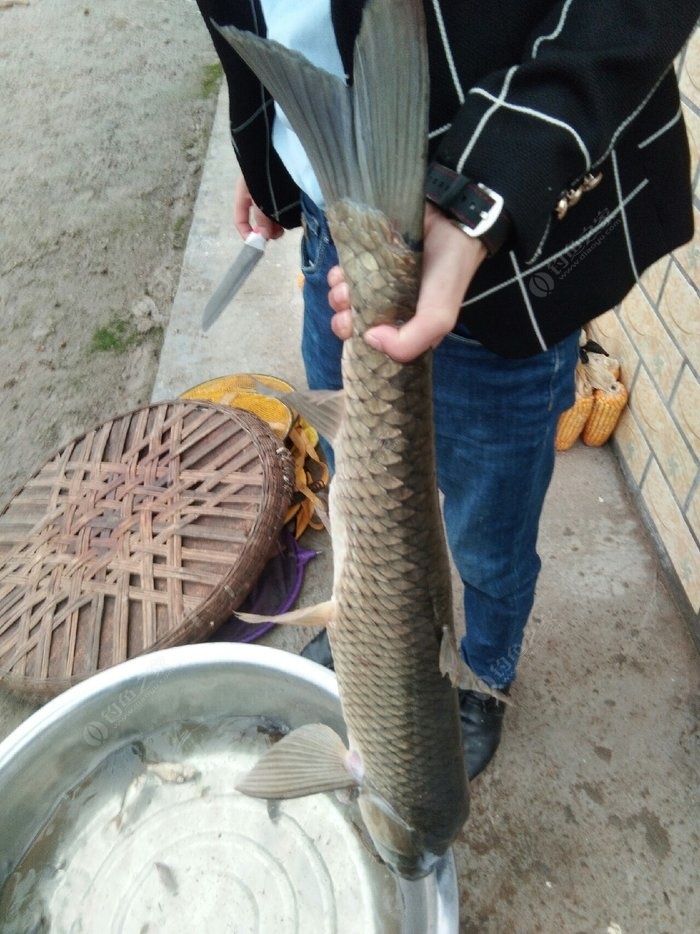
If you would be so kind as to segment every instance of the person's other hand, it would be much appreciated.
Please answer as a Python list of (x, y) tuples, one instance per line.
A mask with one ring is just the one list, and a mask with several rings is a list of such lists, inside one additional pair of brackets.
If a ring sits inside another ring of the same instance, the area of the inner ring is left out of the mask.
[[(398, 328), (390, 325), (381, 325), (370, 329), (363, 335), (367, 343), (400, 362), (409, 362), (428, 349), (436, 347), (455, 326), (465, 293), (487, 252), (481, 241), (467, 236), (433, 205), (427, 203), (425, 211), (423, 269), (416, 313), (414, 317)], [(332, 331), (341, 339), (347, 339), (352, 333), (350, 292), (341, 268), (337, 265), (328, 273), (329, 302), (334, 312), (331, 322)]]
[(235, 227), (244, 239), (255, 230), (268, 240), (279, 239), (284, 233), (284, 228), (276, 222), (265, 215), (254, 202), (244, 179), (241, 175), (236, 184), (234, 193), (233, 216)]

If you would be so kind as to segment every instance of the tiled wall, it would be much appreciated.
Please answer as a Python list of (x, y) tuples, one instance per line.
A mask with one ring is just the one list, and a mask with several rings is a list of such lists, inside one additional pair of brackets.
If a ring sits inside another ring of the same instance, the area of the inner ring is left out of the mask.
[(682, 107), (689, 135), (693, 162), (696, 235), (694, 241), (659, 261), (641, 277), (641, 282), (618, 308), (599, 318), (588, 329), (591, 335), (622, 362), (622, 380), (630, 390), (630, 400), (614, 434), (613, 444), (629, 482), (636, 493), (643, 515), (660, 547), (662, 558), (674, 579), (681, 601), (697, 623), (700, 606), (700, 483), (698, 477), (700, 450), (700, 236), (700, 29), (696, 31), (677, 64), (682, 96)]

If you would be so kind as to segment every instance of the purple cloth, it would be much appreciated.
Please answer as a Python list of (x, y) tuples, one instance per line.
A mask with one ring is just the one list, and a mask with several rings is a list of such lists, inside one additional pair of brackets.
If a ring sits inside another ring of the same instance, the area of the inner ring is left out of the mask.
[[(304, 580), (306, 564), (316, 556), (317, 552), (301, 547), (294, 537), (289, 528), (285, 526), (280, 537), (278, 551), (268, 562), (251, 591), (239, 609), (243, 612), (274, 616), (285, 612), (290, 609), (298, 597)], [(252, 642), (275, 626), (274, 620), (258, 624), (246, 624), (234, 615), (220, 627), (209, 641)]]

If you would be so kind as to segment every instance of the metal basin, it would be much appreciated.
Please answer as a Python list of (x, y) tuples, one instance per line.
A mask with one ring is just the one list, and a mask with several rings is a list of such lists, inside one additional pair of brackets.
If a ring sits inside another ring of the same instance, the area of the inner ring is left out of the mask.
[[(80, 922), (68, 930), (155, 931), (183, 930), (240, 931), (356, 931), (363, 910), (372, 914), (375, 930), (445, 934), (459, 931), (457, 883), (453, 856), (449, 852), (433, 875), (417, 882), (398, 881), (371, 857), (346, 817), (335, 817), (345, 807), (326, 795), (282, 803), (280, 812), (235, 793), (227, 757), (236, 755), (236, 743), (224, 744), (215, 760), (204, 756), (205, 745), (166, 750), (170, 761), (153, 764), (152, 747), (147, 737), (160, 734), (181, 739), (204, 724), (221, 738), (232, 719), (261, 718), (294, 726), (321, 721), (345, 735), (334, 675), (323, 668), (293, 654), (262, 646), (217, 644), (178, 647), (134, 659), (90, 678), (46, 704), (0, 744), (0, 915), (4, 930), (59, 930), (73, 911)], [(134, 774), (134, 753), (124, 769), (109, 764), (136, 749), (144, 760)], [(312, 929), (304, 919), (307, 908), (315, 920)], [(97, 927), (90, 927), (91, 911), (96, 911)], [(382, 917), (390, 902), (393, 917)], [(300, 869), (289, 868), (299, 858)]]

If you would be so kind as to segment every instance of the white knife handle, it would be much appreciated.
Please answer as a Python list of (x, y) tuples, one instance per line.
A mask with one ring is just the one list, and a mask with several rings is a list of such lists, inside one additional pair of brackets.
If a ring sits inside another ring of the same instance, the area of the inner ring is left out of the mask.
[(245, 244), (263, 252), (265, 249), (267, 242), (266, 238), (260, 232), (252, 231), (245, 239)]

